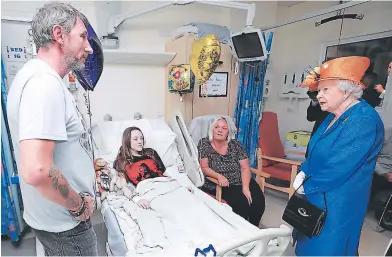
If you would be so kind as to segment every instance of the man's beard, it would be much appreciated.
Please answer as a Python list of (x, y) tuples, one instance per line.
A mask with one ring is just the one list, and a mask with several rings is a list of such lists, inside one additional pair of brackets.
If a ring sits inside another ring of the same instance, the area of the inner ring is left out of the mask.
[(67, 52), (65, 55), (65, 62), (67, 69), (71, 71), (82, 70), (85, 68), (85, 64), (83, 59), (81, 59), (79, 60), (72, 56), (71, 52)]

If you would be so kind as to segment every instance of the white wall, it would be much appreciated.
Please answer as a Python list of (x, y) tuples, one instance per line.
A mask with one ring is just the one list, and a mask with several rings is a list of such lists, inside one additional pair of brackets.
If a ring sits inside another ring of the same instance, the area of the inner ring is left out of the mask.
[[(166, 67), (120, 66), (106, 65), (103, 76), (92, 95), (92, 107), (99, 116), (106, 112), (113, 114), (113, 119), (125, 119), (133, 116), (134, 112), (138, 111), (148, 117), (164, 117), (164, 94), (167, 89), (167, 84), (165, 76)], [(190, 5), (176, 6), (170, 6), (126, 21), (118, 28), (118, 35), (120, 39), (120, 47), (126, 49), (134, 51), (164, 51), (166, 42), (170, 40), (169, 32), (183, 25), (193, 22), (203, 22), (226, 26), (236, 31), (241, 29), (245, 26), (246, 12), (231, 9), (195, 3)], [(270, 24), (276, 21), (277, 2), (258, 2), (254, 25), (259, 26)], [(123, 1), (120, 8), (122, 12), (132, 12), (156, 4), (156, 2)], [(117, 99), (111, 102), (110, 108), (98, 102), (107, 97), (110, 92), (115, 92), (110, 95)]]
[[(95, 90), (91, 95), (92, 101), (92, 107), (94, 119), (100, 119), (106, 113), (110, 113), (115, 120), (120, 120), (132, 118), (135, 112), (140, 112), (146, 117), (164, 117), (165, 100), (164, 96), (167, 89), (165, 75), (166, 67), (141, 66), (131, 65), (115, 65), (105, 64), (104, 73)], [(120, 39), (120, 48), (132, 51), (165, 52), (165, 42), (171, 38), (166, 37), (170, 31), (190, 22), (195, 21), (209, 22), (224, 25), (228, 24), (230, 20), (229, 13), (227, 9), (197, 4), (182, 6), (171, 6), (131, 19), (127, 20), (119, 27), (117, 35)], [(123, 1), (120, 8), (122, 12), (129, 12), (136, 11), (142, 8), (156, 4), (156, 2), (150, 2)]]
[[(298, 105), (294, 107), (294, 111), (287, 110), (289, 106), (288, 100), (279, 97), (280, 87), (283, 80), (285, 71), (289, 71), (295, 69), (300, 69), (309, 65), (319, 64), (320, 54), (322, 44), (329, 41), (338, 40), (340, 28), (340, 21), (336, 21), (325, 24), (319, 27), (315, 27), (315, 22), (320, 21), (321, 19), (333, 16), (335, 12), (324, 16), (281, 27), (276, 30), (271, 52), (271, 63), (268, 67), (268, 71), (271, 75), (271, 90), (270, 95), (266, 103), (266, 111), (273, 111), (278, 113), (281, 137), (283, 138), (287, 131), (304, 129), (310, 131), (314, 125), (306, 120), (306, 110), (309, 104), (309, 99), (300, 100)], [(363, 21), (345, 19), (343, 25), (342, 38), (347, 38), (385, 31), (392, 30), (392, 25), (390, 18), (392, 15), (392, 2), (383, 2), (379, 1), (360, 5), (346, 10), (346, 13), (361, 13), (365, 15)], [(315, 1), (311, 2), (301, 3), (291, 7), (279, 7), (278, 12), (278, 21), (296, 18), (313, 11), (336, 5), (336, 2), (321, 2)]]
[[(167, 89), (165, 76), (166, 68), (160, 67), (133, 65), (123, 65), (105, 64), (103, 73), (94, 91), (90, 93), (92, 118), (93, 122), (102, 119), (107, 112), (112, 115), (114, 120), (132, 119), (135, 112), (140, 112), (146, 117), (163, 117), (165, 104), (164, 94)], [(189, 5), (167, 7), (126, 21), (119, 27), (117, 35), (120, 39), (120, 47), (132, 51), (155, 51), (160, 52), (165, 51), (165, 41), (170, 40), (168, 32), (190, 22), (204, 22), (227, 26), (235, 31), (241, 30), (245, 26), (246, 15), (245, 11), (236, 10), (194, 3)], [(106, 35), (107, 18), (114, 13), (132, 12), (157, 3), (150, 1), (73, 1), (72, 4), (87, 16), (99, 36)], [(36, 9), (49, 1), (31, 2), (21, 2), (2, 2), (2, 16), (25, 17), (33, 17)], [(253, 26), (265, 26), (276, 21), (277, 2), (258, 2), (256, 14)], [(76, 97), (83, 110), (84, 107), (84, 90), (80, 89)]]

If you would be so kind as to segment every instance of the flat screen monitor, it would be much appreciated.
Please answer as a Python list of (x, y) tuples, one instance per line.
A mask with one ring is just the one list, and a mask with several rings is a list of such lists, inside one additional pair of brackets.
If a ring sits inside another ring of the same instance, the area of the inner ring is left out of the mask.
[(232, 48), (234, 56), (241, 62), (248, 61), (261, 61), (266, 59), (267, 55), (265, 43), (264, 39), (260, 30), (255, 29), (253, 30), (243, 31), (239, 33), (232, 34), (231, 39)]

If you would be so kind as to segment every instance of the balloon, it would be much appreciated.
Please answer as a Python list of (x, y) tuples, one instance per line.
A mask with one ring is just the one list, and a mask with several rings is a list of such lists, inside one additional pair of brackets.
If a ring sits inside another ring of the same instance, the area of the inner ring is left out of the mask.
[[(174, 76), (169, 76), (168, 78), (168, 82), (169, 92), (172, 93), (176, 93), (181, 95), (184, 94), (193, 92), (194, 86), (194, 74), (193, 74), (189, 64), (183, 64), (179, 65), (176, 65), (171, 67), (170, 71), (173, 70), (175, 71)], [(187, 70), (189, 71), (187, 72), (181, 72), (182, 69)]]
[(89, 54), (86, 60), (84, 69), (80, 70), (74, 70), (73, 72), (75, 76), (81, 85), (85, 90), (89, 90), (93, 91), (95, 87), (99, 80), (103, 70), (103, 65), (104, 59), (102, 47), (101, 43), (91, 25), (88, 25), (87, 32), (88, 30), (88, 39), (91, 46), (93, 50), (93, 54)]
[(192, 49), (190, 57), (190, 65), (192, 70), (195, 75), (199, 80), (199, 83), (203, 83), (209, 79), (212, 75), (216, 69), (219, 64), (219, 61), (221, 53), (221, 46), (218, 37), (212, 34), (209, 34), (198, 40), (195, 40), (192, 44)]

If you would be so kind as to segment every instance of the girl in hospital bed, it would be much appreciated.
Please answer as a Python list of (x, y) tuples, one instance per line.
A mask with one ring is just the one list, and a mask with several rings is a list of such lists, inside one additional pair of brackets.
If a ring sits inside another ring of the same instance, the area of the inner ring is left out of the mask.
[(135, 127), (129, 127), (124, 131), (122, 141), (122, 146), (121, 146), (117, 157), (114, 163), (114, 167), (117, 171), (125, 173), (130, 182), (131, 182), (136, 186), (140, 182), (145, 179), (149, 178), (162, 177), (165, 171), (165, 167), (157, 152), (150, 148), (144, 148), (144, 137), (142, 132), (139, 128)]
[[(113, 166), (118, 172), (122, 172), (128, 180), (135, 186), (140, 182), (146, 179), (160, 177), (164, 177), (163, 173), (164, 173), (166, 169), (161, 159), (156, 151), (150, 148), (144, 148), (144, 137), (142, 131), (136, 127), (129, 127), (123, 132), (122, 143), (115, 161), (114, 162)], [(138, 205), (143, 208), (148, 208), (148, 203), (145, 201), (139, 201)]]

